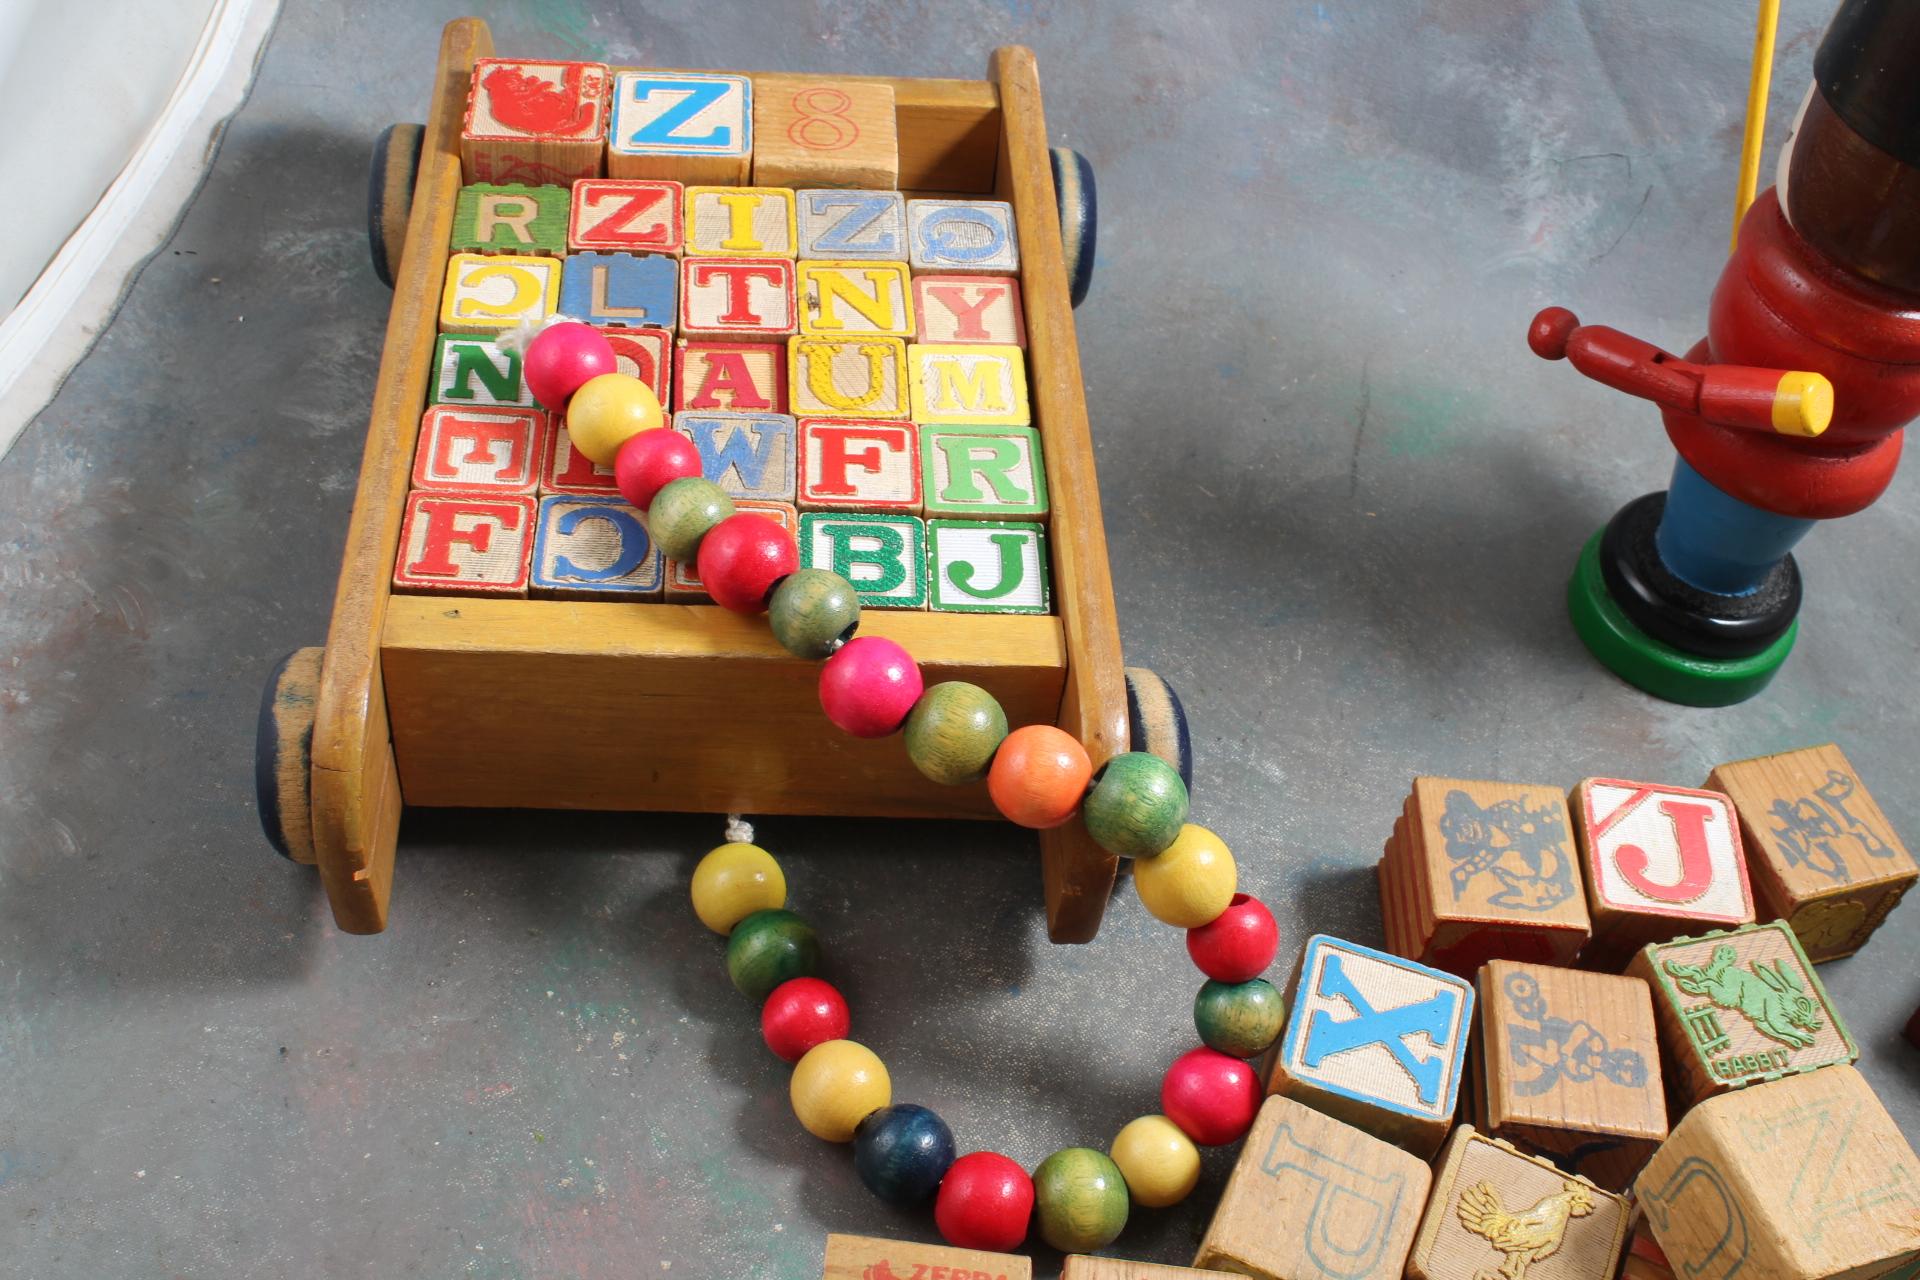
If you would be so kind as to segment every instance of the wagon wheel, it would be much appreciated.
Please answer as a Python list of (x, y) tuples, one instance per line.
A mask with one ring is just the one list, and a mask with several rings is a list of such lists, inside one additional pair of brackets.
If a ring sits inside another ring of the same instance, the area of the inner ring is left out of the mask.
[(373, 147), (369, 179), (368, 230), (373, 269), (379, 280), (391, 287), (400, 264), (426, 126), (418, 124), (392, 124), (383, 131)]
[(1171, 685), (1149, 669), (1128, 666), (1124, 671), (1132, 750), (1153, 753), (1175, 766), (1188, 789), (1192, 784), (1192, 756), (1187, 720), (1181, 701)]
[(1071, 304), (1076, 307), (1083, 301), (1089, 289), (1095, 256), (1098, 223), (1096, 186), (1092, 167), (1085, 157), (1070, 148), (1052, 147), (1050, 157), (1060, 222)]
[(310, 864), (315, 861), (311, 811), (310, 772), (316, 696), (324, 650), (320, 646), (297, 649), (277, 664), (265, 685), (256, 730), (255, 780), (257, 808), (263, 832), (274, 849), (289, 860)]

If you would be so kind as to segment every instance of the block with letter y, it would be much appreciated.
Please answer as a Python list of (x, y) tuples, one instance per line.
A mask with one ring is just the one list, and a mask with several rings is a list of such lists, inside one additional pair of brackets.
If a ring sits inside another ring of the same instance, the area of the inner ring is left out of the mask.
[(1459, 977), (1398, 957), (1321, 934), (1309, 939), (1297, 971), (1289, 1020), (1269, 1080), (1269, 1092), (1293, 1098), (1426, 1158), (1438, 1149), (1451, 1125), (1465, 1059), (1474, 1002), (1472, 986)]

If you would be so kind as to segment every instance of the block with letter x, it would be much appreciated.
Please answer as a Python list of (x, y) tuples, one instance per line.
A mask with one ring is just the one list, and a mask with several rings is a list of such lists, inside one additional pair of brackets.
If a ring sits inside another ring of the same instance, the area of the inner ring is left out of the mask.
[(1295, 1099), (1428, 1159), (1438, 1149), (1452, 1123), (1466, 1055), (1474, 1001), (1473, 987), (1462, 978), (1392, 955), (1321, 934), (1309, 939), (1297, 971), (1289, 1018), (1269, 1081), (1269, 1092)]

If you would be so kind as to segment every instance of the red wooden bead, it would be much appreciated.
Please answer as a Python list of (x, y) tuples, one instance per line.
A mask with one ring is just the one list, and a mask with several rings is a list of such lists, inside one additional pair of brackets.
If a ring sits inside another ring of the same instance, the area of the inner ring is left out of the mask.
[(798, 569), (797, 544), (793, 534), (766, 516), (743, 511), (724, 520), (706, 533), (699, 545), (697, 564), (700, 581), (715, 603), (732, 611), (752, 615), (761, 612), (777, 582)]
[(856, 636), (828, 658), (822, 668), (819, 687), (821, 704), (830, 721), (855, 737), (872, 738), (888, 736), (900, 728), (924, 689), (920, 668), (904, 648), (889, 639), (875, 636)]
[(702, 473), (701, 459), (693, 442), (670, 428), (660, 427), (639, 432), (620, 444), (614, 463), (616, 485), (628, 503), (645, 513), (661, 488), (676, 479), (701, 477)]
[(991, 1152), (975, 1152), (960, 1157), (950, 1166), (940, 1184), (935, 1205), (935, 1222), (944, 1240), (956, 1248), (1006, 1252), (1017, 1248), (1026, 1237), (1035, 1197), (1033, 1182), (1022, 1166), (1004, 1155)]
[(1164, 1076), (1161, 1091), (1161, 1111), (1198, 1145), (1217, 1146), (1237, 1141), (1250, 1129), (1262, 1101), (1261, 1082), (1250, 1063), (1202, 1046), (1177, 1057)]
[(615, 353), (607, 338), (589, 325), (577, 322), (562, 322), (541, 330), (527, 345), (522, 358), (523, 379), (527, 388), (542, 407), (555, 412), (563, 410), (575, 391), (594, 377), (619, 371)]
[(1227, 983), (1241, 983), (1259, 976), (1272, 962), (1277, 951), (1279, 936), (1277, 925), (1268, 909), (1258, 900), (1246, 894), (1236, 893), (1220, 916), (1208, 924), (1187, 930), (1187, 948), (1194, 963), (1208, 978)]
[(1084, 799), (1093, 769), (1084, 747), (1070, 734), (1051, 725), (1029, 725), (1012, 731), (1001, 743), (989, 768), (988, 793), (1003, 816), (1016, 824), (1037, 829), (1057, 828), (1071, 818)]
[(768, 996), (761, 1013), (762, 1038), (776, 1056), (789, 1063), (796, 1062), (815, 1046), (829, 1041), (847, 1038), (850, 1027), (850, 1013), (845, 999), (831, 984), (813, 977), (797, 977), (780, 984)]

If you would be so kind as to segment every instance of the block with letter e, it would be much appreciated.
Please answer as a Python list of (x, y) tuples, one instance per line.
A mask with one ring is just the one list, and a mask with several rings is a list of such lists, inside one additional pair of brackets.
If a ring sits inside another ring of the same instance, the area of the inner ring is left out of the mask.
[(658, 599), (663, 591), (664, 560), (648, 535), (638, 511), (617, 497), (558, 494), (541, 498), (531, 564), (530, 593), (537, 597), (581, 598)]
[(624, 71), (614, 77), (606, 159), (608, 176), (625, 179), (669, 179), (687, 183), (739, 183), (748, 180), (752, 155), (751, 85), (747, 77), (711, 74)]
[(574, 251), (600, 251), (680, 255), (684, 246), (683, 211), (684, 188), (681, 183), (664, 180), (581, 179), (573, 184), (567, 233), (567, 247)]
[(542, 470), (540, 489), (541, 494), (566, 493), (608, 495), (619, 493), (614, 469), (610, 466), (601, 466), (574, 448), (564, 418), (554, 420), (549, 447)]
[(936, 612), (1048, 613), (1050, 609), (1048, 553), (1044, 527), (1037, 524), (931, 519), (927, 522), (930, 587), (929, 607)]
[(504, 494), (532, 494), (538, 484), (551, 430), (549, 416), (541, 410), (513, 408), (467, 408), (439, 405), (426, 409), (418, 435), (412, 479), (415, 488), (441, 488)]
[(926, 514), (952, 518), (1001, 520), (1011, 517), (1045, 521), (1050, 509), (1039, 433), (1030, 428), (981, 428), (927, 424), (919, 427), (924, 493), (923, 503)]
[(788, 348), (778, 344), (699, 342), (681, 342), (677, 347), (674, 381), (674, 411), (788, 412), (788, 378)]
[(853, 585), (862, 608), (925, 609), (928, 596), (925, 524), (915, 516), (882, 514), (810, 512), (801, 515), (799, 550), (801, 566), (832, 570)]
[(773, 413), (685, 412), (674, 416), (673, 428), (693, 442), (700, 455), (704, 477), (718, 485), (732, 498), (793, 503), (796, 485), (796, 424), (791, 416)]
[(403, 515), (393, 582), (395, 590), (430, 593), (525, 596), (528, 582), (528, 555), (535, 524), (534, 498), (443, 490), (418, 490), (409, 495)]
[(917, 515), (921, 504), (921, 479), (915, 427), (909, 422), (805, 417), (799, 420), (799, 474), (798, 499), (801, 510), (842, 510), (891, 511)]
[(679, 260), (665, 255), (649, 254), (582, 252), (564, 258), (564, 275), (559, 297), (559, 312), (594, 326), (675, 328), (679, 281)]

